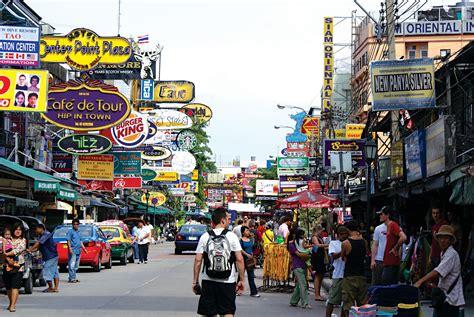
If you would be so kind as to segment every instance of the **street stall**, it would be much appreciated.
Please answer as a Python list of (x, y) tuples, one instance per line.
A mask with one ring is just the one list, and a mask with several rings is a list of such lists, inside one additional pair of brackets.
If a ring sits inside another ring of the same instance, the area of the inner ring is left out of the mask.
[(290, 255), (285, 244), (270, 243), (264, 246), (264, 250), (263, 279), (263, 285), (262, 290), (264, 291), (275, 287), (279, 288), (281, 286), (281, 282), (285, 284), (289, 279), (290, 275)]

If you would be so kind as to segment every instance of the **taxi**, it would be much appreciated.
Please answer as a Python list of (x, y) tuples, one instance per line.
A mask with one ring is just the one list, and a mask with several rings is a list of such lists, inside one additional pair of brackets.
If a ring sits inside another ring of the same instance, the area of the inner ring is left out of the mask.
[(126, 265), (128, 260), (129, 263), (134, 263), (133, 248), (131, 236), (119, 225), (112, 225), (101, 223), (97, 224), (107, 237), (112, 249), (112, 259), (120, 261), (120, 264)]

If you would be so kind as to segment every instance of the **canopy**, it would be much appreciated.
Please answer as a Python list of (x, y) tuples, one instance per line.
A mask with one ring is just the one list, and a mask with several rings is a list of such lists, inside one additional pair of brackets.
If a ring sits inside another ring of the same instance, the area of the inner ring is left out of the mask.
[(34, 208), (39, 206), (39, 202), (23, 198), (12, 196), (4, 194), (0, 194), (0, 201), (4, 199), (16, 200), (16, 206), (23, 206), (27, 207)]
[(276, 206), (278, 208), (286, 209), (301, 208), (329, 208), (338, 202), (337, 198), (332, 197), (321, 194), (314, 191), (305, 190), (305, 191), (298, 192), (292, 195), (278, 200)]
[(40, 172), (30, 168), (25, 167), (0, 157), (0, 166), (6, 168), (23, 175), (34, 180), (34, 191), (58, 192), (60, 184), (60, 180), (48, 174)]

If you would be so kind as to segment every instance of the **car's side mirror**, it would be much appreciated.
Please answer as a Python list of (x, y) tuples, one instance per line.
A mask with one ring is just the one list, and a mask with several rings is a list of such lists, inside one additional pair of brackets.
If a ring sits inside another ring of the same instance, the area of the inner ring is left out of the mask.
[(106, 237), (107, 241), (108, 240), (112, 239), (113, 236), (111, 234), (107, 234)]

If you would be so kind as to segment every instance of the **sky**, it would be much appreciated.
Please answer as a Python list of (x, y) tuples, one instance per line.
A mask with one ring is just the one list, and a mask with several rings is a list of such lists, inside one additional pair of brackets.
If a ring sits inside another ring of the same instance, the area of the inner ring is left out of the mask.
[[(320, 106), (320, 93), (323, 76), (322, 44), (324, 16), (350, 17), (352, 10), (358, 9), (357, 15), (365, 15), (351, 0), (334, 0), (330, 1), (312, 0), (121, 0), (120, 35), (126, 37), (135, 37), (149, 33), (151, 42), (163, 45), (161, 80), (187, 80), (195, 83), (196, 101), (211, 106), (214, 115), (207, 130), (211, 138), (210, 144), (218, 165), (226, 165), (236, 157), (248, 161), (252, 155), (259, 160), (266, 160), (270, 155), (275, 156), (286, 146), (285, 136), (291, 129), (274, 129), (275, 125), (295, 126), (289, 115), (298, 111), (289, 109), (279, 110), (276, 104), (296, 106), (306, 109)], [(31, 7), (48, 23), (56, 28), (55, 32), (65, 34), (74, 28), (81, 27), (89, 28), (102, 36), (118, 35), (118, 0), (83, 0), (79, 1), (49, 0), (26, 0), (27, 4)], [(351, 26), (349, 20), (335, 19), (334, 43), (350, 43)], [(350, 48), (336, 47), (342, 50), (336, 54), (336, 68), (350, 70)], [(379, 1), (359, 0), (369, 10), (376, 11), (380, 9)], [(451, 4), (456, 1), (429, 0), (429, 5), (440, 4)]]

